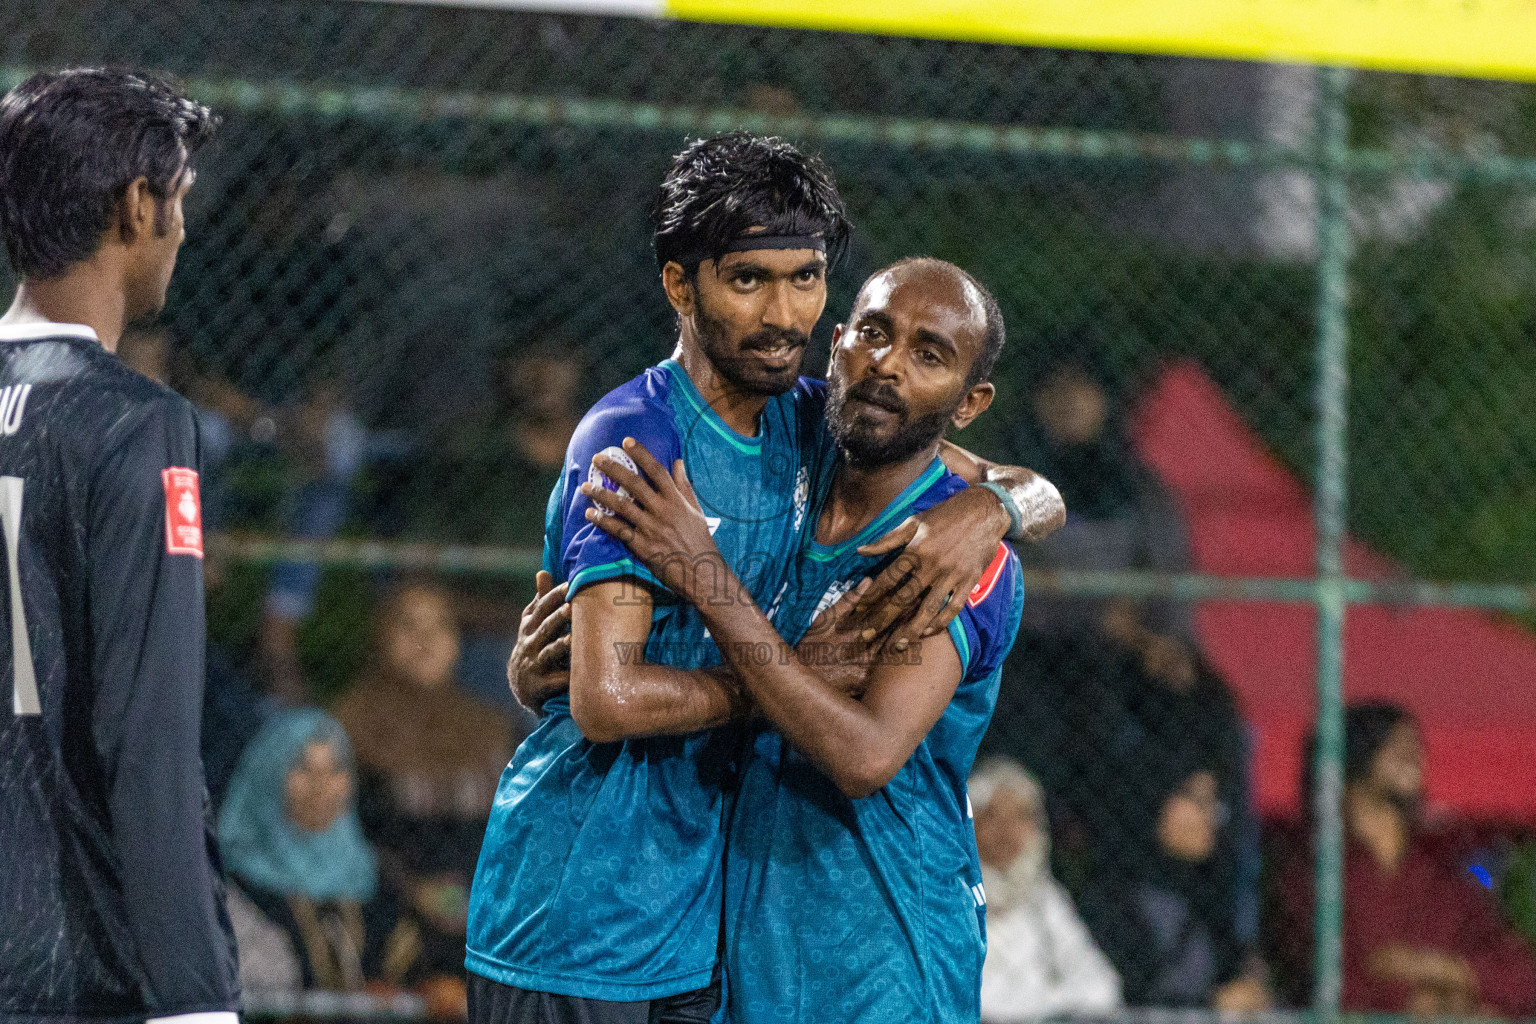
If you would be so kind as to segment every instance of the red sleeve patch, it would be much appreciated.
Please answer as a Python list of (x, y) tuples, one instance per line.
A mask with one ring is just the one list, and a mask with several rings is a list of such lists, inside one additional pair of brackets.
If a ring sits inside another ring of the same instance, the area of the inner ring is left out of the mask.
[(1007, 563), (1010, 551), (1006, 544), (1000, 542), (995, 556), (969, 595), (967, 602), (968, 607), (976, 607), (990, 595)]
[(190, 468), (172, 467), (163, 470), (162, 476), (166, 500), (166, 541), (168, 553), (192, 555), (200, 558), (204, 556), (198, 473)]

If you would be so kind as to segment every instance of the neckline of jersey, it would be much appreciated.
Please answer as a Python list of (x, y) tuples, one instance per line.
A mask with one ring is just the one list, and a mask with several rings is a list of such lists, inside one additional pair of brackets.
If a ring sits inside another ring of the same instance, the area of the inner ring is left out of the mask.
[(743, 453), (757, 455), (761, 447), (763, 436), (760, 421), (758, 434), (754, 436), (743, 435), (727, 424), (712, 407), (706, 403), (684, 368), (674, 359), (669, 357), (659, 364), (679, 386), (680, 392), (696, 415), (712, 426), (726, 440)]
[(68, 337), (100, 343), (95, 331), (87, 325), (44, 321), (34, 321), (10, 324), (0, 324), (0, 343), (38, 340)]
[(807, 556), (818, 561), (827, 561), (839, 556), (849, 549), (869, 543), (887, 531), (895, 518), (901, 515), (925, 492), (944, 475), (946, 469), (941, 459), (936, 456), (927, 468), (915, 479), (873, 520), (851, 538), (833, 545), (825, 545), (815, 539), (816, 523), (811, 523), (810, 543), (806, 552)]

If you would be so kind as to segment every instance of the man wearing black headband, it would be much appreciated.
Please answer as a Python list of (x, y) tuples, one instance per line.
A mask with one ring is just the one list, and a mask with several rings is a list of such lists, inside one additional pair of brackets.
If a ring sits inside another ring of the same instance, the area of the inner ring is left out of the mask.
[[(600, 453), (625, 461), (623, 444), (632, 438), (667, 465), (683, 459), (720, 553), (758, 606), (772, 609), (808, 516), (811, 488), (836, 453), (823, 443), (824, 384), (799, 377), (800, 362), (826, 301), (826, 271), (846, 243), (850, 225), (827, 169), (780, 140), (733, 134), (695, 143), (675, 158), (652, 211), (661, 281), (680, 323), (674, 355), (605, 397), (584, 417), (571, 442), (564, 476), (549, 499), (541, 594), (529, 614), (518, 647), (530, 675), (570, 653), (569, 689), (543, 704), (540, 727), (523, 744), (502, 779), (475, 881), (467, 936), (471, 1018), (478, 1024), (518, 1021), (707, 1021), (720, 1002), (717, 965), (725, 827), (746, 700), (729, 680), (690, 672), (723, 662), (698, 610), (673, 595), (616, 540), (586, 518), (594, 504), (579, 491), (587, 480), (608, 483), (591, 462)], [(906, 546), (906, 558), (873, 588), (887, 594), (901, 584), (906, 601), (882, 601), (841, 640), (867, 651), (888, 641), (893, 623), (912, 636), (945, 626), (990, 562), (1005, 531), (1049, 530), (1060, 514), (1059, 497), (1025, 470), (999, 471), (955, 449), (949, 455), (974, 483), (1000, 473), (991, 490), (973, 488), (909, 521), (866, 550), (878, 554)], [(860, 686), (865, 667), (852, 666), (846, 685)], [(568, 613), (572, 632), (554, 639)], [(1025, 513), (1006, 485), (1024, 493)]]

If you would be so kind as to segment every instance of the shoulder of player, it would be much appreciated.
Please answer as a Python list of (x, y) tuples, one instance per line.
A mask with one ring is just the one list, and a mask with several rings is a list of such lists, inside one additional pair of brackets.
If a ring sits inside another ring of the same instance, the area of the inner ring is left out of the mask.
[(781, 398), (795, 413), (802, 424), (820, 431), (825, 429), (827, 407), (829, 400), (828, 384), (822, 380), (801, 376), (797, 381), (794, 387)]
[(818, 401), (825, 401), (828, 393), (828, 385), (826, 381), (812, 377), (800, 376), (792, 392), (799, 398), (808, 398)]
[(1021, 565), (1016, 555), (1006, 542), (1000, 542), (992, 559), (967, 597), (951, 628), (962, 633), (969, 653), (966, 664), (973, 666), (993, 662), (993, 655), (1004, 652), (1012, 645), (1022, 604), (1022, 582)]
[(1022, 566), (1015, 552), (1006, 542), (1000, 542), (991, 561), (967, 599), (966, 606), (970, 611), (983, 608), (996, 609), (1002, 614), (1006, 614), (1016, 595), (1016, 591), (1021, 581)]
[(167, 422), (171, 429), (194, 430), (195, 410), (189, 401), (166, 386), (141, 375), (121, 363), (114, 355), (92, 343), (75, 347), (84, 363), (34, 398), (49, 403), (50, 433), (62, 439), (75, 439), (96, 455), (103, 455), (150, 422)]
[(568, 453), (572, 459), (587, 457), (609, 446), (618, 444), (627, 436), (634, 437), (648, 447), (659, 443), (675, 445), (677, 433), (674, 413), (666, 400), (665, 383), (658, 383), (654, 369), (609, 392), (584, 415), (573, 434)]
[[(912, 500), (911, 507), (914, 512), (921, 512), (938, 505), (961, 491), (967, 489), (968, 485), (962, 478), (945, 468), (918, 494)], [(933, 472), (930, 468), (927, 472)]]
[(168, 399), (191, 406), (189, 402), (166, 385), (142, 375), (125, 364), (115, 355), (95, 344), (79, 346), (87, 359), (85, 372), (75, 375), (73, 379), (79, 385), (105, 398), (114, 399), (126, 406), (145, 404)]
[(161, 424), (168, 434), (191, 437), (196, 429), (196, 412), (192, 403), (166, 386), (142, 376), (117, 363), (117, 373), (105, 373), (92, 387), (92, 401), (107, 421), (101, 424), (98, 447), (104, 458), (148, 428)]

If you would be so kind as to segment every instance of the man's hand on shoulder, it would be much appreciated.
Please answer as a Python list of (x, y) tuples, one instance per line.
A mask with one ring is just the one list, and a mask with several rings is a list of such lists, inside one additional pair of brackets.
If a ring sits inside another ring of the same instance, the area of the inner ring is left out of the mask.
[(582, 485), (581, 492), (596, 506), (585, 513), (588, 520), (619, 541), (669, 590), (697, 607), (736, 600), (736, 581), (720, 553), (681, 459), (675, 462), (670, 473), (636, 439), (625, 438), (623, 449), (640, 471), (636, 472), (602, 452), (593, 458), (593, 466), (621, 488), (618, 492), (589, 482)]
[(937, 505), (907, 519), (876, 542), (859, 548), (860, 555), (877, 556), (899, 550), (901, 554), (878, 576), (858, 604), (857, 613), (869, 638), (881, 634), (903, 619), (906, 623), (897, 635), (907, 642), (945, 630), (998, 553), (997, 548), (1012, 521), (993, 494), (981, 488), (967, 488)]

